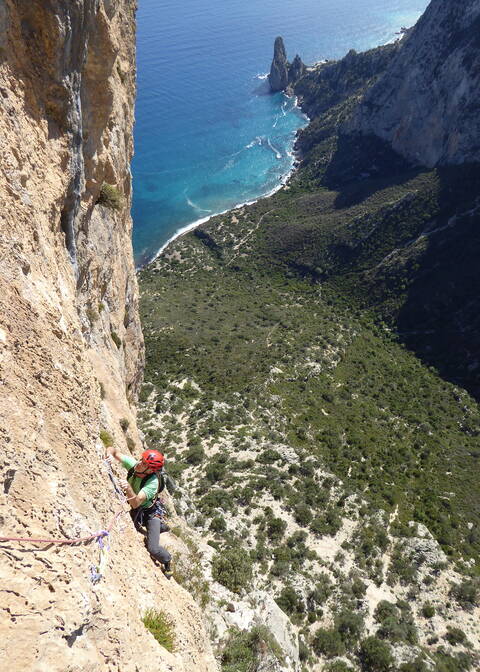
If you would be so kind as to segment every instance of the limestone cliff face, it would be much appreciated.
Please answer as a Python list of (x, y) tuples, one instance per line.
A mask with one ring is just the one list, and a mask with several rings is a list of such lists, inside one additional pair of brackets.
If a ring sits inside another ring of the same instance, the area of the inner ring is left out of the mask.
[[(101, 430), (108, 432), (124, 452), (141, 449), (135, 423), (135, 399), (143, 371), (143, 342), (137, 310), (138, 292), (132, 257), (130, 208), (133, 106), (135, 91), (135, 2), (131, 0), (0, 0), (0, 463), (3, 487), (0, 493), (1, 537), (80, 537), (105, 528), (120, 505), (101, 459), (104, 449), (99, 437)], [(109, 561), (104, 578), (95, 587), (90, 580), (90, 566), (98, 562), (98, 545), (49, 547), (14, 543), (0, 543), (0, 660), (8, 670), (144, 670), (157, 660), (164, 670), (216, 670), (216, 665), (203, 630), (199, 611), (181, 588), (163, 578), (124, 516), (111, 533)], [(141, 616), (147, 606), (157, 606), (169, 614), (177, 635), (177, 652), (171, 655), (160, 647), (142, 625)], [(120, 429), (119, 419), (129, 420), (127, 433)]]
[(384, 75), (369, 92), (345, 130), (373, 133), (390, 142), (395, 150), (413, 162), (429, 166), (448, 163), (460, 163), (480, 160), (480, 118), (478, 114), (480, 99), (480, 0), (466, 0), (460, 3), (450, 0), (433, 0), (415, 27), (403, 42), (402, 47)]

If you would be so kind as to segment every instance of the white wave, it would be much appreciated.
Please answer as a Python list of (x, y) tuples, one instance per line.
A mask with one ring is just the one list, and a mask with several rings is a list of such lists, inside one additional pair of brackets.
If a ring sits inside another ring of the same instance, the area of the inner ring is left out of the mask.
[(254, 147), (254, 146), (261, 145), (263, 141), (263, 140), (261, 137), (257, 136), (256, 138), (245, 146), (244, 149), (250, 149)]
[(275, 155), (278, 161), (279, 160), (282, 158), (282, 154), (279, 151), (271, 142), (270, 138), (267, 138), (266, 141), (266, 145)]
[(268, 73), (260, 73), (255, 76), (255, 79), (262, 80), (266, 80), (268, 77)]
[[(270, 197), (285, 186), (296, 169), (297, 165), (293, 152), (287, 152), (290, 159), (290, 168), (284, 175), (280, 177), (279, 182), (275, 187), (252, 200), (239, 203), (225, 210), (213, 213), (206, 217), (201, 218), (192, 222), (177, 230), (175, 234), (164, 244), (160, 248), (151, 261), (155, 261), (174, 240), (179, 237), (196, 228), (202, 224), (208, 222), (212, 217), (230, 212), (242, 207), (256, 203), (260, 199)], [(262, 139), (258, 137), (244, 149), (250, 148), (257, 144), (261, 143)], [(294, 106), (298, 108), (298, 101), (294, 95), (293, 100)], [(308, 116), (302, 112), (302, 115), (308, 123), (310, 120)], [(139, 270), (143, 267), (138, 267), (137, 270)]]
[(212, 211), (208, 209), (202, 208), (195, 203), (185, 194), (185, 197), (188, 204), (191, 208), (198, 211), (199, 212), (211, 213)]
[[(231, 212), (242, 207), (252, 205), (262, 198), (268, 198), (284, 187), (295, 170), (295, 162), (292, 160), (290, 168), (286, 174), (281, 177), (279, 183), (269, 191), (261, 194), (256, 198), (251, 200), (239, 203), (222, 211), (217, 212), (203, 218), (194, 221), (177, 230), (175, 234), (165, 243), (161, 247), (149, 263), (151, 263), (156, 260), (175, 239), (184, 235), (190, 231), (207, 222), (213, 217)], [(138, 267), (137, 270), (139, 270), (143, 267)]]

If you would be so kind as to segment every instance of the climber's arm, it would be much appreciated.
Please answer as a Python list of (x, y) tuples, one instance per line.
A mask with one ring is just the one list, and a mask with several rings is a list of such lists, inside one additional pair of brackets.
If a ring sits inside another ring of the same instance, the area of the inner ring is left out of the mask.
[(129, 483), (125, 480), (121, 480), (120, 485), (126, 496), (128, 503), (132, 509), (136, 509), (142, 504), (146, 501), (146, 494), (142, 488), (136, 496), (133, 490)]
[(121, 453), (120, 452), (118, 448), (114, 446), (110, 446), (106, 448), (107, 455), (115, 458), (117, 461), (122, 462), (124, 461), (126, 456)]

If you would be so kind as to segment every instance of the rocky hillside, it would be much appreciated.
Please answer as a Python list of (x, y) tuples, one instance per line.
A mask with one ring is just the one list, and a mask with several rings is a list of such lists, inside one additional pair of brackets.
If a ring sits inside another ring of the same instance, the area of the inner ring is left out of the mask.
[[(480, 432), (478, 337), (479, 163), (450, 160), (450, 165), (419, 166), (377, 134), (354, 128), (352, 120), (377, 86), (390, 84), (387, 75), (409, 44), (408, 37), (399, 43), (310, 68), (294, 87), (313, 120), (297, 139), (303, 162), (286, 187), (268, 199), (215, 218), (174, 242), (140, 277), (147, 359), (140, 420), (149, 441), (169, 444), (171, 467), (181, 485), (175, 504), (197, 531), (176, 530), (195, 548), (178, 580), (190, 586), (204, 606), (225, 672), (259, 670), (329, 672), (472, 672), (480, 666), (480, 517), (478, 443)], [(265, 592), (288, 617), (265, 618)], [(474, 42), (461, 57), (476, 59)], [(431, 59), (440, 59), (431, 40)]]
[(438, 164), (474, 162), (480, 160), (480, 122), (478, 113), (480, 90), (480, 0), (466, 0), (460, 3), (453, 0), (433, 0), (409, 36), (403, 41), (401, 48), (383, 76), (365, 97), (345, 130), (372, 133), (391, 143), (394, 150), (415, 163), (431, 167)]
[[(1, 535), (5, 537), (66, 538), (83, 537), (106, 528), (122, 505), (118, 500), (102, 459), (105, 445), (113, 440), (125, 451), (137, 452), (141, 446), (135, 420), (135, 400), (143, 374), (144, 349), (138, 314), (138, 292), (131, 251), (130, 229), (132, 129), (135, 88), (135, 3), (131, 0), (52, 0), (40, 2), (0, 1), (0, 382), (0, 457), (3, 487), (0, 496)], [(1, 542), (0, 549), (0, 660), (8, 670), (144, 670), (140, 661), (155, 658), (168, 670), (216, 670), (198, 610), (187, 593), (164, 579), (123, 516), (111, 531), (109, 556), (100, 581), (93, 584), (91, 569), (99, 564), (99, 544), (60, 546)], [(160, 647), (141, 622), (146, 608), (161, 605), (174, 626), (176, 641), (174, 654)]]

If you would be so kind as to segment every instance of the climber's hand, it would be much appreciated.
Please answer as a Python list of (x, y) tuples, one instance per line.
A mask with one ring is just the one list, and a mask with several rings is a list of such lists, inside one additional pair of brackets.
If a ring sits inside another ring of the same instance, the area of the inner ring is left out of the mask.
[(119, 482), (120, 488), (124, 491), (122, 492), (126, 492), (128, 487), (129, 487), (128, 481), (125, 479), (119, 479), (118, 484)]
[(114, 462), (114, 459), (112, 455), (110, 454), (105, 458), (105, 461), (111, 468)]

